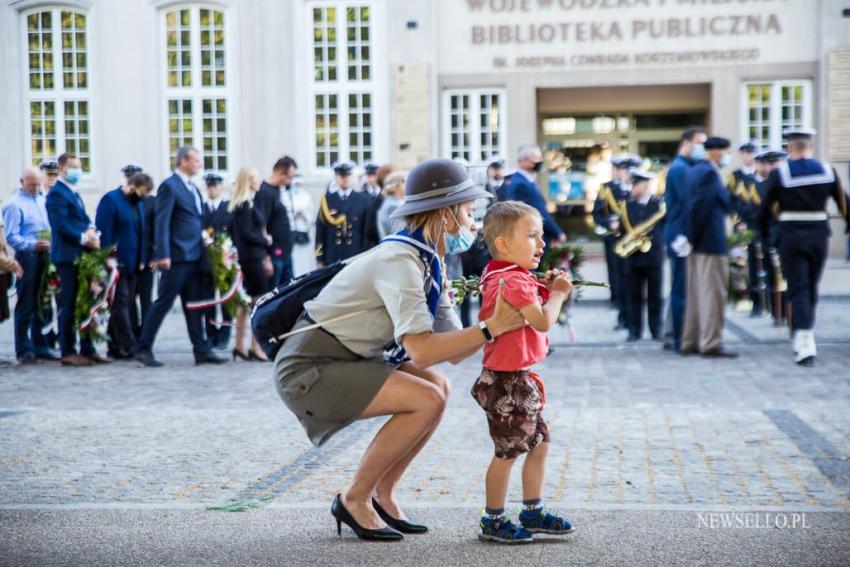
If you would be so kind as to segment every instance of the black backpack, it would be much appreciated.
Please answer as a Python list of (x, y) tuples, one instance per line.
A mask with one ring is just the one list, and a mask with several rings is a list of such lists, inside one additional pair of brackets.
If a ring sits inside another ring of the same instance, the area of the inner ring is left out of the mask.
[(251, 316), (251, 326), (254, 337), (265, 353), (270, 359), (274, 359), (283, 342), (280, 337), (291, 331), (303, 311), (305, 303), (316, 297), (335, 275), (347, 265), (343, 260), (302, 275), (281, 286), (277, 287), (257, 300)]

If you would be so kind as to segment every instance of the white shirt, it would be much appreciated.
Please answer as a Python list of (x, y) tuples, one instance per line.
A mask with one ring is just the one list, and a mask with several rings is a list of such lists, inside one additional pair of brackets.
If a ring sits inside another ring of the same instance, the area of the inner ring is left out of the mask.
[(323, 326), (348, 349), (366, 358), (381, 358), (386, 347), (394, 339), (399, 346), (404, 335), (459, 330), (462, 326), (454, 310), (446, 288), (441, 293), (436, 319), (432, 321), (427, 305), (424, 276), (425, 267), (417, 251), (407, 244), (396, 242), (386, 242), (355, 258), (332, 279), (316, 298), (306, 303), (304, 307), (312, 319), (320, 323), (351, 312), (365, 310), (365, 313)]
[(219, 197), (219, 198), (212, 200), (212, 199), (207, 201), (207, 204), (209, 208), (213, 211), (217, 210), (220, 205), (223, 199)]

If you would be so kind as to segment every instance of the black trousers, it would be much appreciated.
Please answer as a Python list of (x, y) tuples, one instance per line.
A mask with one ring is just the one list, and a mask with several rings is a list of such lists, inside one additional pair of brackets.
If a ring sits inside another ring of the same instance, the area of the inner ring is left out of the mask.
[(616, 261), (619, 259), (614, 252), (614, 248), (616, 241), (613, 237), (605, 237), (603, 240), (606, 264), (610, 289), (610, 300), (613, 305), (619, 306), (620, 292), (620, 279)]
[[(791, 306), (791, 322), (792, 330), (810, 330), (814, 327), (816, 306), (818, 298), (818, 285), (824, 268), (827, 252), (828, 229), (825, 223), (809, 224), (802, 226), (782, 227), (779, 249), (783, 274), (788, 284), (788, 296)], [(787, 223), (796, 225), (799, 223)]]
[(136, 335), (131, 314), (136, 309), (135, 301), (139, 272), (126, 269), (120, 272), (113, 301), (110, 310), (110, 316), (108, 329), (109, 345), (109, 352), (115, 354), (126, 355), (131, 353), (135, 342)]
[[(75, 323), (75, 308), (78, 289), (78, 276), (77, 267), (71, 263), (57, 263), (56, 267), (61, 281), (60, 286), (61, 296), (58, 319), (60, 350), (63, 357), (76, 354), (77, 330)], [(80, 340), (80, 353), (84, 355), (92, 355), (96, 353), (93, 343), (86, 338)]]
[(178, 296), (180, 297), (189, 336), (195, 355), (208, 354), (212, 351), (204, 335), (203, 318), (201, 311), (187, 311), (186, 306), (187, 302), (201, 300), (201, 261), (196, 262), (172, 262), (171, 269), (162, 271), (157, 298), (153, 303), (143, 323), (142, 330), (136, 345), (136, 351), (142, 352), (151, 350), (157, 333), (162, 323)]
[(155, 271), (149, 268), (145, 268), (139, 272), (137, 276), (136, 297), (132, 303), (131, 310), (131, 318), (136, 336), (140, 335), (143, 322), (146, 317), (152, 303), (152, 297), (154, 277)]
[[(661, 338), (663, 333), (661, 313), (662, 301), (662, 266), (635, 266), (626, 260), (626, 277), (629, 299), (629, 313), (628, 328), (630, 337), (641, 338), (643, 330), (643, 305), (647, 305), (647, 321), (650, 332), (653, 338)], [(644, 288), (646, 292), (644, 297)]]
[(769, 307), (763, 304), (764, 298), (767, 294), (759, 290), (760, 283), (765, 284), (765, 291), (769, 285), (767, 278), (768, 266), (770, 259), (767, 251), (762, 246), (762, 251), (761, 270), (763, 275), (760, 277), (759, 263), (756, 252), (757, 246), (762, 242), (756, 238), (749, 244), (747, 251), (748, 273), (748, 286), (749, 296), (753, 304), (752, 311), (759, 314), (762, 310)]
[[(226, 306), (221, 306), (221, 311), (223, 324), (218, 328), (215, 323), (216, 319), (216, 308), (214, 307), (204, 311), (205, 328), (207, 339), (212, 346), (223, 346), (228, 344), (231, 336), (231, 330), (232, 318)], [(215, 287), (211, 272), (204, 272), (203, 299), (212, 299), (215, 295)]]

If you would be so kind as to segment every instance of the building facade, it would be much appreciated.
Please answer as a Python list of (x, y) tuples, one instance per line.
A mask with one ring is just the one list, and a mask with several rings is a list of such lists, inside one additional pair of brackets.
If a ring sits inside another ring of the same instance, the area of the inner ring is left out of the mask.
[(834, 164), (846, 181), (850, 149), (850, 6), (839, 0), (213, 0), (0, 0), (4, 86), (0, 93), (0, 175), (6, 187), (13, 188), (22, 166), (70, 150), (84, 158), (83, 192), (90, 201), (121, 182), (121, 165), (139, 163), (158, 179), (170, 172), (176, 147), (188, 142), (202, 150), (204, 167), (232, 177), (241, 165), (251, 164), (263, 171), (283, 152), (294, 156), (313, 186), (319, 187), (330, 177), (330, 165), (340, 159), (389, 161), (407, 169), (422, 159), (440, 155), (480, 164), (496, 153), (513, 162), (517, 147), (530, 141), (545, 145), (553, 198), (570, 199), (570, 174), (593, 175), (594, 150), (638, 152), (661, 164), (672, 154), (679, 131), (696, 123), (733, 140), (756, 139), (766, 147), (778, 147), (785, 126), (816, 127), (818, 156)]

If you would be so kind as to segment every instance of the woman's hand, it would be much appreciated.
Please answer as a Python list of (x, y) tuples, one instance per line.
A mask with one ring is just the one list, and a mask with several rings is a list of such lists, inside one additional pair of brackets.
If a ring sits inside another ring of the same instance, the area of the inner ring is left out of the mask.
[(513, 307), (502, 298), (502, 291), (504, 287), (504, 280), (500, 280), (495, 306), (494, 313), (486, 322), (491, 334), (495, 337), (510, 331), (523, 327), (526, 323), (525, 318)]

